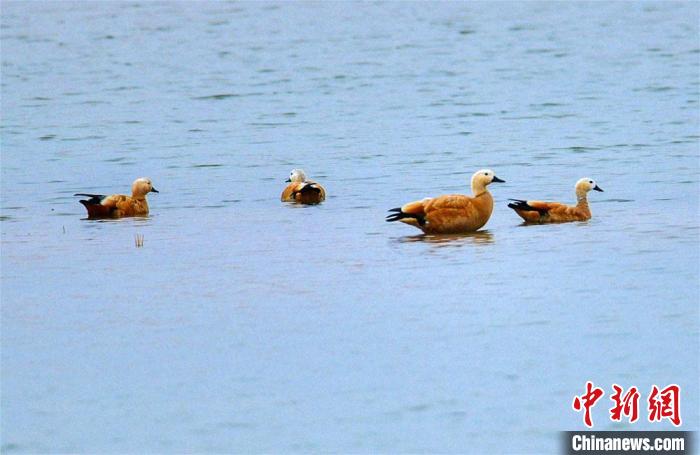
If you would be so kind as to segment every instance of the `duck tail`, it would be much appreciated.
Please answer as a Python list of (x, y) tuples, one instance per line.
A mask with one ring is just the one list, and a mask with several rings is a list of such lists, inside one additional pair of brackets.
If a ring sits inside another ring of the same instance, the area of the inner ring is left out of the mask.
[(526, 200), (512, 199), (508, 199), (513, 202), (508, 203), (508, 207), (515, 210), (530, 211), (534, 211), (543, 214), (547, 211), (543, 209), (534, 207), (528, 204)]
[(302, 197), (311, 198), (317, 197), (321, 194), (321, 189), (314, 183), (306, 183), (302, 187), (298, 189), (293, 191), (290, 195), (290, 199), (294, 200), (298, 194)]
[(87, 210), (89, 218), (101, 218), (110, 217), (114, 208), (102, 205), (101, 202), (106, 196), (102, 195), (82, 193), (76, 193), (75, 196), (83, 196), (91, 198), (89, 199), (83, 199), (79, 201)]
[(80, 200), (81, 203), (94, 204), (101, 204), (102, 200), (103, 200), (107, 197), (104, 195), (95, 194), (83, 193), (77, 193), (73, 195), (76, 196), (82, 196), (90, 198), (91, 199), (85, 200)]
[(386, 217), (386, 222), (392, 222), (399, 221), (403, 219), (415, 219), (421, 227), (425, 225), (425, 220), (424, 216), (416, 214), (411, 214), (403, 212), (400, 208), (393, 208), (388, 211), (392, 213)]
[(302, 194), (314, 192), (315, 193), (320, 193), (321, 189), (315, 184), (311, 183), (313, 184), (308, 184), (303, 186), (298, 192)]

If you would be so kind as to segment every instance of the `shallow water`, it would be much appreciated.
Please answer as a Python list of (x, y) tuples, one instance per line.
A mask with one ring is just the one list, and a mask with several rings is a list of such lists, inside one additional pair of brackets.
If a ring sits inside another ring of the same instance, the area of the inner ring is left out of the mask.
[[(590, 379), (607, 392), (593, 413), (596, 430), (624, 428), (606, 418), (612, 383), (639, 387), (644, 399), (652, 384), (681, 384), (683, 429), (698, 430), (699, 176), (699, 7), (697, 3), (386, 3), (134, 3), (2, 2), (2, 452), (290, 452), (552, 452), (558, 450), (558, 431), (583, 428), (582, 417), (571, 410), (571, 402)], [(427, 238), (409, 226), (384, 223), (386, 209), (426, 196), (466, 191), (470, 174), (487, 166), (508, 182), (491, 187), (497, 206), (485, 230), (474, 235)], [(592, 176), (606, 192), (590, 194), (593, 219), (588, 222), (527, 227), (505, 206), (508, 197), (572, 200), (575, 180)], [(150, 218), (88, 222), (74, 192), (126, 192), (135, 176), (149, 175), (161, 194), (150, 196)], [(329, 190), (327, 203), (311, 207), (285, 206), (277, 200), (292, 167), (302, 167)], [(644, 400), (641, 419), (631, 429), (670, 429), (670, 423), (646, 423)], [(134, 234), (144, 234), (144, 247), (134, 247)]]

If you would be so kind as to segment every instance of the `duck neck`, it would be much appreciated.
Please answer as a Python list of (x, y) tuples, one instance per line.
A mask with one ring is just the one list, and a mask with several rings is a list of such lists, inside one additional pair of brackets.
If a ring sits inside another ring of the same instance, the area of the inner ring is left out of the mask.
[(493, 198), (491, 194), (485, 186), (478, 187), (473, 185), (472, 188), (474, 201), (476, 206), (477, 210), (483, 214), (487, 214), (489, 217), (493, 210)]
[(587, 193), (584, 191), (578, 191), (576, 192), (577, 200), (577, 207), (581, 208), (585, 208), (588, 209)]
[(146, 194), (136, 193), (132, 193), (132, 198), (141, 201), (146, 201)]
[(489, 191), (485, 185), (477, 184), (472, 183), (471, 187), (474, 198), (482, 195), (485, 193), (490, 195)]

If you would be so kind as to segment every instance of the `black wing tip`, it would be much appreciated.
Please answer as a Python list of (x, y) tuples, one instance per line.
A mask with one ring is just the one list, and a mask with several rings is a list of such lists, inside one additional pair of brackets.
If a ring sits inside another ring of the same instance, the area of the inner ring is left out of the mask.
[(523, 200), (513, 199), (508, 199), (513, 202), (508, 203), (508, 207), (521, 209), (532, 210), (536, 210), (528, 204), (527, 205), (527, 201)]
[(513, 199), (508, 199), (514, 202), (508, 204), (508, 207), (516, 210), (533, 211), (537, 212), (542, 215), (546, 213), (549, 210), (534, 207), (530, 206), (525, 200)]
[(400, 207), (388, 209), (389, 215), (386, 216), (386, 220), (387, 222), (391, 222), (398, 221), (405, 218), (411, 217), (411, 216), (403, 212), (402, 211)]
[(80, 200), (79, 202), (83, 203), (83, 205), (94, 204), (100, 204), (101, 202), (106, 196), (102, 195), (83, 193), (77, 193), (73, 195), (76, 196), (82, 196), (90, 198), (91, 199), (85, 200)]
[(398, 212), (390, 214), (386, 217), (386, 221), (389, 222), (399, 221), (407, 218), (411, 218), (416, 220), (420, 226), (424, 226), (426, 223), (424, 216), (412, 214), (408, 214), (404, 212), (403, 213), (400, 208), (398, 209), (392, 209), (388, 211), (393, 212)]
[(311, 193), (315, 193), (316, 195), (320, 195), (321, 193), (321, 188), (317, 186), (314, 185), (316, 184), (307, 184), (301, 188), (295, 191), (294, 191), (290, 194), (290, 198), (293, 200), (295, 198), (297, 194), (302, 194), (302, 195)]
[(386, 221), (389, 222), (399, 221), (401, 219), (405, 217), (405, 216), (404, 212), (403, 214), (400, 207), (396, 207), (396, 208), (389, 209), (390, 214), (386, 216)]
[(320, 193), (321, 189), (313, 184), (309, 185), (307, 185), (301, 188), (298, 192), (300, 193), (304, 193), (311, 192)]
[(507, 206), (512, 209), (527, 209), (527, 203), (525, 200), (515, 199), (509, 198), (508, 200), (513, 202), (508, 203)]

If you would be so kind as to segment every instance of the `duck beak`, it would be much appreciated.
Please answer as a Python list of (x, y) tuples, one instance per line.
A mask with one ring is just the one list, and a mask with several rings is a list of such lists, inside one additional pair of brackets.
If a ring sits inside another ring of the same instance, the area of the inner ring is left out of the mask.
[(494, 182), (501, 183), (505, 183), (505, 180), (503, 180), (494, 175), (493, 180), (492, 178), (492, 183)]
[(291, 182), (291, 179), (289, 178), (284, 181), (287, 183)]
[(593, 189), (593, 190), (601, 192), (603, 192), (603, 188), (602, 190), (597, 184)]
[(152, 187), (151, 192), (158, 193), (160, 192), (154, 188), (153, 189)]

